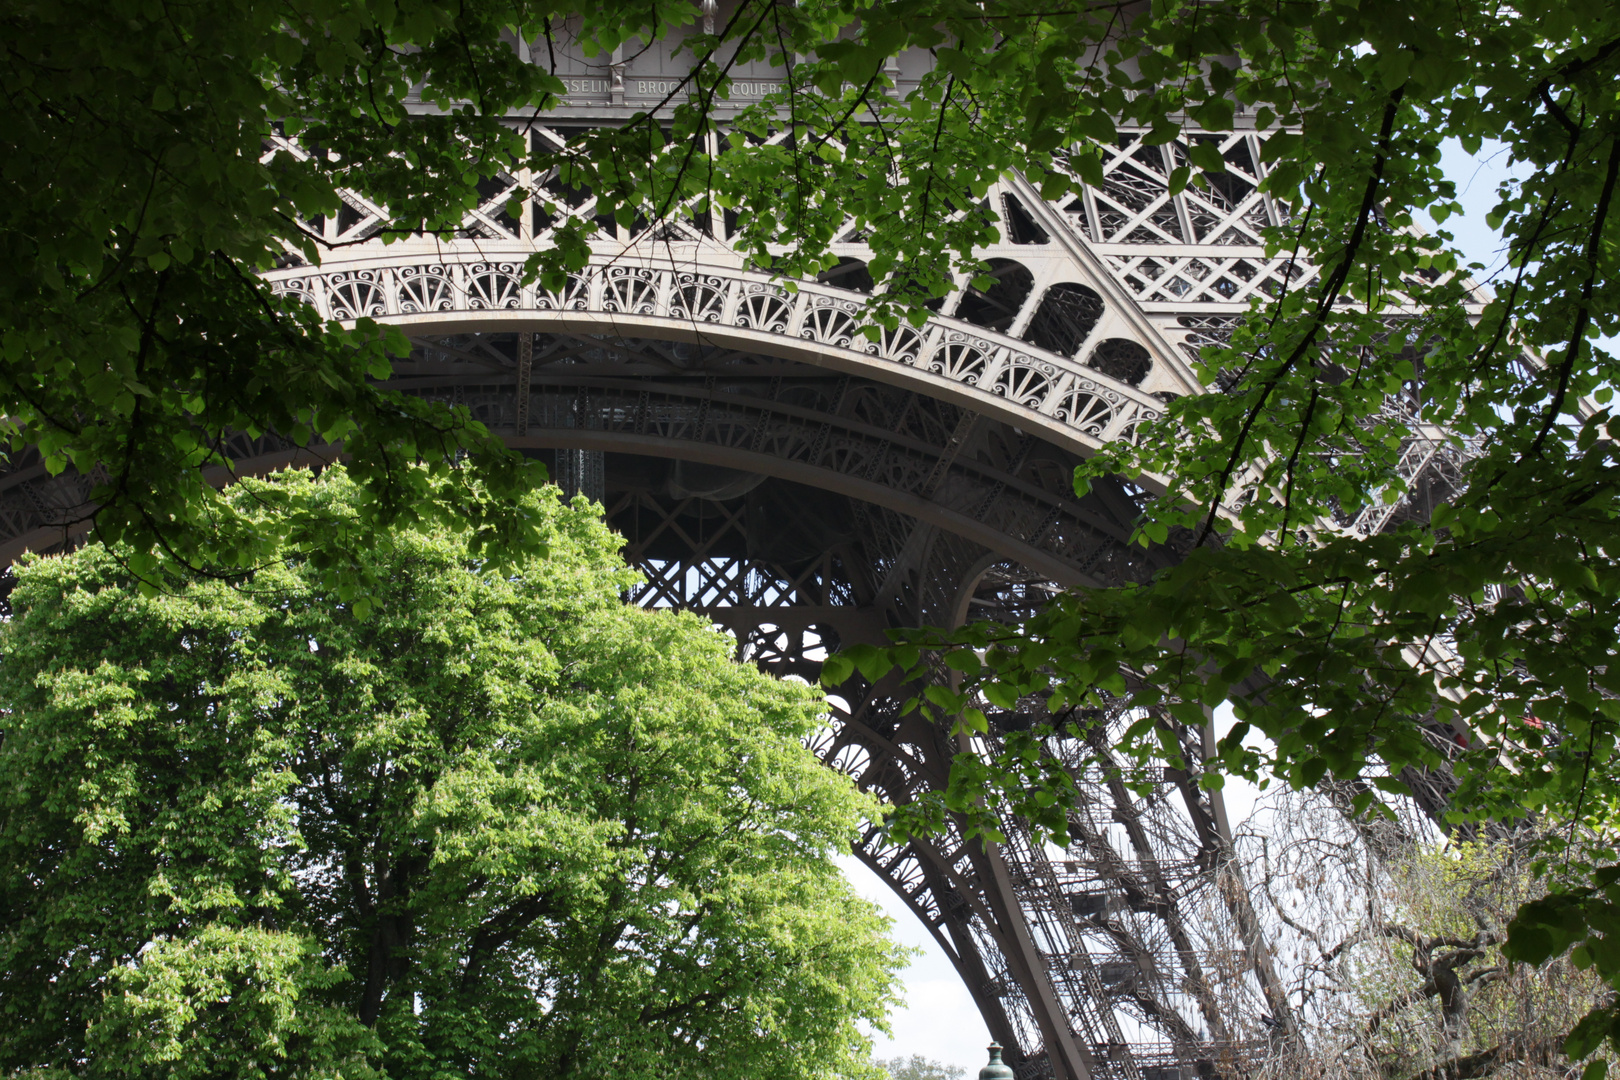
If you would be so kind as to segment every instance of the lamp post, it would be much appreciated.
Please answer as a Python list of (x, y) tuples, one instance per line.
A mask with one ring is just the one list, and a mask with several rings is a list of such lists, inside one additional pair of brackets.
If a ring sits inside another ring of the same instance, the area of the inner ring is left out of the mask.
[(993, 1042), (988, 1046), (989, 1062), (978, 1072), (979, 1080), (1014, 1080), (1014, 1071), (1002, 1061), (1002, 1047), (999, 1043)]

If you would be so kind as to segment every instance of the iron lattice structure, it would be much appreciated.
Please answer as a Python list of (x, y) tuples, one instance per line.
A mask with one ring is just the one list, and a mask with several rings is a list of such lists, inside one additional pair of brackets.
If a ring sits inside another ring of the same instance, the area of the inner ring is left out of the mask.
[[(1241, 131), (1211, 136), (1229, 167), (1209, 189), (1169, 193), (1168, 176), (1186, 157), (1185, 141), (1153, 146), (1129, 132), (1108, 152), (1103, 185), (1056, 205), (1013, 176), (988, 193), (1002, 235), (984, 252), (996, 285), (982, 292), (962, 281), (924, 326), (863, 335), (869, 252), (852, 225), (834, 246), (840, 267), (791, 291), (732, 251), (725, 221), (683, 218), (609, 229), (596, 239), (590, 264), (556, 294), (522, 282), (523, 258), (547, 237), (541, 217), (504, 209), (525, 185), (551, 191), (588, 215), (591, 202), (544, 174), (506, 177), (465, 219), (460, 239), (374, 240), (387, 214), (355, 193), (319, 228), (337, 246), (319, 268), (293, 263), (268, 275), (274, 286), (339, 321), (370, 317), (406, 328), (417, 347), (390, 380), (400, 390), (461, 405), (511, 445), (546, 461), (561, 486), (599, 501), (645, 579), (633, 601), (699, 611), (735, 635), (742, 655), (774, 674), (815, 679), (826, 649), (881, 640), (886, 629), (1025, 615), (1061, 587), (1139, 581), (1180, 556), (1174, 546), (1145, 549), (1126, 544), (1145, 492), (1120, 480), (1074, 496), (1072, 468), (1088, 452), (1135, 435), (1175, 395), (1206, 392), (1189, 365), (1201, 345), (1221, 338), (1256, 298), (1309, 283), (1310, 265), (1266, 258), (1260, 231), (1280, 218), (1261, 190), (1260, 135)], [(949, 957), (1020, 1078), (1151, 1080), (1242, 1074), (1293, 1021), (1233, 854), (1220, 795), (1199, 789), (1196, 772), (1211, 732), (1176, 730), (1194, 771), (1132, 772), (1112, 756), (1110, 734), (1134, 718), (1123, 705), (1091, 714), (1048, 749), (1072, 770), (1082, 794), (1067, 851), (1038, 845), (1018, 820), (1004, 821), (1005, 844), (947, 833), (897, 847), (875, 831), (858, 838), (854, 853), (891, 886)], [(969, 743), (902, 705), (908, 688), (856, 678), (833, 694), (831, 718), (812, 746), (826, 764), (896, 803), (945, 786), (951, 757), (1043, 719), (1038, 703), (994, 715), (990, 735)], [(538, 142), (564, 149), (570, 127), (617, 122), (664, 94), (658, 78), (673, 61), (667, 48), (590, 63), (556, 53), (571, 94), (548, 127), (521, 120)], [(49, 475), (26, 454), (0, 475), (0, 558), (62, 545), (85, 520), (91, 477)], [(274, 435), (236, 439), (228, 452), (243, 473), (326, 459)], [(1458, 464), (1440, 440), (1409, 448), (1410, 471), (1442, 495)], [(777, 70), (734, 72), (755, 97), (775, 87)], [(902, 91), (915, 74), (904, 57), (893, 72)], [(1383, 519), (1340, 523), (1366, 532), (1387, 526)], [(265, 153), (305, 153), (277, 138)]]

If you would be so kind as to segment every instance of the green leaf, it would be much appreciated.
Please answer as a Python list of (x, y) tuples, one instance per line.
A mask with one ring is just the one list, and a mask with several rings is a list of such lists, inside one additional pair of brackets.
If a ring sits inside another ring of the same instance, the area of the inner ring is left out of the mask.
[(1226, 173), (1226, 163), (1220, 152), (1218, 145), (1212, 142), (1203, 140), (1195, 140), (1188, 145), (1188, 156), (1193, 165), (1206, 172), (1219, 173)]
[(894, 667), (893, 661), (886, 650), (864, 644), (857, 644), (846, 649), (841, 653), (860, 673), (869, 682), (877, 682)]
[(1015, 689), (1000, 681), (989, 681), (980, 685), (980, 691), (991, 704), (1003, 709), (1012, 709), (1016, 707), (1018, 699), (1018, 695)]
[(1405, 48), (1396, 48), (1380, 53), (1377, 57), (1377, 64), (1381, 81), (1385, 90), (1394, 91), (1406, 83), (1415, 57), (1415, 51)]
[(1577, 1061), (1593, 1053), (1609, 1034), (1616, 1020), (1616, 1012), (1611, 1008), (1598, 1007), (1592, 1010), (1579, 1021), (1564, 1042), (1564, 1052), (1567, 1057)]
[(1156, 116), (1153, 120), (1152, 129), (1142, 136), (1143, 145), (1153, 146), (1171, 142), (1180, 134), (1181, 129), (1179, 124), (1164, 116)]
[(1095, 150), (1089, 149), (1072, 154), (1068, 162), (1086, 186), (1101, 187), (1104, 183), (1104, 172), (1102, 159)]
[(830, 654), (823, 662), (820, 677), (821, 685), (831, 688), (839, 686), (848, 680), (854, 671), (854, 662), (847, 656), (841, 653)]
[[(1188, 114), (1206, 131), (1228, 131), (1234, 127), (1234, 102), (1225, 96), (1214, 96), (1198, 105), (1188, 108)], [(1210, 171), (1225, 171), (1219, 167)]]

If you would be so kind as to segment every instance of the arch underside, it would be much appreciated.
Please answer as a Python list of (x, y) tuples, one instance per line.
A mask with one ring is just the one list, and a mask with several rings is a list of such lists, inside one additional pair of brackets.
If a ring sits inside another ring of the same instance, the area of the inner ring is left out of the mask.
[[(736, 634), (741, 654), (775, 674), (815, 679), (824, 650), (881, 637), (889, 626), (956, 625), (968, 618), (1017, 618), (1067, 584), (1115, 585), (1146, 578), (1182, 553), (1127, 544), (1144, 493), (1119, 482), (1096, 484), (1084, 500), (1072, 493), (1077, 451), (928, 391), (714, 344), (558, 334), (496, 332), (422, 338), (398, 386), (463, 406), (512, 443), (546, 459), (561, 483), (599, 499), (647, 581), (635, 601), (699, 611)], [(1009, 1048), (1021, 1076), (1167, 1078), (1185, 1068), (1222, 1074), (1253, 1055), (1249, 1021), (1259, 1012), (1249, 965), (1210, 872), (1221, 856), (1210, 799), (1186, 778), (1159, 772), (1127, 788), (1124, 768), (1098, 769), (1124, 713), (1095, 719), (1090, 744), (1060, 744), (1085, 795), (1068, 852), (1047, 851), (1015, 820), (1004, 821), (1004, 843), (968, 840), (952, 822), (943, 836), (898, 846), (874, 831), (859, 838), (855, 854), (895, 890), (955, 964), (994, 1036)], [(823, 761), (894, 802), (944, 787), (956, 745), (946, 728), (900, 709), (907, 689), (855, 678), (834, 695), (832, 721), (812, 745)], [(1027, 710), (998, 716), (994, 737), (1032, 721)], [(526, 365), (529, 391), (521, 418), (513, 391)]]
[[(645, 578), (636, 602), (696, 610), (735, 633), (741, 654), (773, 673), (815, 678), (825, 648), (880, 639), (885, 628), (1018, 618), (1065, 585), (1116, 585), (1145, 578), (1184, 554), (1177, 544), (1145, 550), (1127, 542), (1148, 490), (1114, 480), (1075, 498), (1070, 477), (1080, 457), (1136, 435), (1174, 396), (1202, 392), (1193, 369), (1201, 346), (1222, 342), (1252, 301), (1305, 285), (1318, 269), (1268, 252), (1264, 230), (1284, 220), (1263, 191), (1262, 134), (1243, 130), (1188, 136), (1214, 146), (1227, 168), (1209, 188), (1171, 188), (1192, 144), (1128, 131), (1102, 150), (1102, 181), (1051, 205), (1021, 177), (1001, 177), (987, 194), (999, 236), (983, 250), (995, 285), (980, 292), (965, 272), (922, 327), (873, 328), (864, 309), (872, 254), (853, 221), (830, 244), (843, 269), (792, 287), (747, 267), (723, 214), (673, 214), (665, 221), (609, 225), (583, 268), (554, 293), (524, 282), (523, 260), (547, 243), (530, 188), (591, 214), (557, 171), (500, 177), (452, 239), (376, 240), (392, 217), (357, 193), (314, 225), (330, 248), (321, 268), (292, 264), (264, 275), (273, 288), (344, 324), (371, 317), (411, 333), (417, 348), (393, 378), (398, 390), (463, 406), (511, 445), (545, 460), (562, 486), (598, 498)], [(1078, 738), (1049, 740), (1081, 791), (1068, 851), (1044, 850), (1015, 819), (1003, 821), (1004, 843), (965, 839), (952, 821), (944, 835), (899, 846), (868, 832), (855, 849), (921, 920), (952, 961), (1020, 1078), (1166, 1080), (1244, 1073), (1267, 1018), (1255, 978), (1264, 950), (1235, 927), (1216, 804), (1182, 772), (1134, 774), (1111, 756), (1111, 734), (1135, 717), (1124, 709), (1079, 717)], [(834, 696), (832, 721), (812, 744), (822, 761), (897, 802), (943, 786), (956, 745), (946, 729), (900, 709), (907, 688), (853, 679)], [(36, 453), (22, 452), (0, 474), (0, 563), (74, 543), (93, 524), (92, 477), (48, 474)], [(558, 116), (574, 126), (618, 121), (634, 104), (636, 64), (664, 64), (663, 56), (615, 54), (568, 69), (577, 79)], [(267, 436), (232, 438), (225, 449), (239, 474), (329, 461), (340, 451)], [(992, 717), (990, 741), (1042, 718), (1036, 702)], [(528, 117), (512, 122), (559, 150), (569, 137)], [(279, 134), (267, 141), (265, 159), (311, 152)], [(1189, 760), (1199, 759), (1198, 732), (1177, 731)], [(1413, 446), (1413, 470), (1428, 469), (1433, 448)]]
[[(1058, 584), (1117, 584), (1146, 577), (1177, 555), (1126, 544), (1142, 493), (1120, 484), (1097, 484), (1083, 501), (1072, 493), (1077, 452), (941, 396), (822, 367), (712, 344), (527, 332), (448, 334), (420, 340), (391, 383), (401, 391), (460, 405), (511, 444), (546, 460), (558, 480), (601, 501), (646, 581), (632, 598), (643, 604), (695, 609), (736, 634), (742, 654), (775, 674), (815, 678), (824, 649), (881, 638), (889, 626), (954, 625), (966, 618), (1009, 618), (1040, 603)], [(859, 839), (855, 853), (888, 883), (938, 940), (1022, 1076), (1131, 1076), (1153, 1061), (1208, 1062), (1230, 1053), (1181, 988), (1187, 977), (1163, 967), (1200, 963), (1187, 932), (1167, 936), (1165, 912), (1190, 925), (1209, 918), (1177, 914), (1202, 849), (1192, 818), (1170, 807), (1163, 784), (1145, 801), (1094, 776), (1090, 824), (1076, 829), (1078, 847), (1055, 860), (1010, 820), (1004, 846), (964, 839), (954, 826), (943, 836), (899, 846), (872, 831)], [(945, 785), (954, 745), (943, 727), (899, 712), (904, 689), (854, 680), (836, 695), (833, 720), (812, 747), (827, 764), (896, 802)], [(59, 545), (88, 526), (90, 480), (23, 460), (0, 480), (0, 543), (6, 558)], [(231, 451), (241, 474), (331, 459), (332, 448), (301, 448), (271, 435), (234, 440)], [(1075, 896), (1135, 896), (1146, 913), (1075, 906)], [(1118, 834), (1121, 819), (1152, 823), (1153, 842)]]
[[(1066, 584), (1114, 585), (1145, 578), (1180, 554), (1126, 543), (1144, 493), (1121, 482), (1096, 484), (1084, 499), (1074, 497), (1071, 475), (1082, 451), (919, 381), (906, 385), (731, 344), (503, 329), (420, 336), (390, 383), (401, 391), (462, 406), (510, 444), (546, 461), (559, 482), (599, 500), (647, 582), (632, 597), (641, 604), (695, 609), (736, 634), (741, 654), (776, 674), (815, 678), (824, 649), (881, 639), (886, 628), (1017, 617)], [(1170, 1067), (1219, 1072), (1242, 1052), (1254, 996), (1208, 872), (1215, 858), (1207, 796), (1158, 776), (1140, 794), (1086, 763), (1077, 744), (1069, 748), (1085, 799), (1068, 852), (1044, 851), (1011, 819), (1001, 844), (965, 839), (953, 823), (943, 836), (896, 846), (874, 831), (858, 839), (855, 853), (893, 888), (949, 956), (1020, 1076), (1168, 1078)], [(956, 746), (946, 728), (900, 710), (905, 688), (856, 679), (835, 694), (833, 719), (812, 745), (824, 762), (892, 801), (943, 788)], [(89, 480), (23, 460), (0, 480), (0, 554), (55, 547), (87, 526)], [(232, 444), (238, 473), (330, 459), (331, 448), (300, 448), (271, 435)], [(1028, 712), (997, 717), (998, 731), (1028, 724)], [(1093, 725), (1100, 738), (1118, 717)]]
[[(1269, 253), (1264, 230), (1284, 220), (1263, 191), (1262, 134), (1236, 130), (1159, 143), (1128, 131), (1102, 150), (1102, 180), (1055, 204), (1017, 175), (1000, 178), (986, 195), (998, 236), (983, 249), (992, 285), (965, 269), (922, 326), (874, 327), (865, 308), (873, 253), (853, 220), (830, 243), (839, 266), (793, 287), (748, 268), (726, 215), (688, 208), (663, 220), (605, 223), (588, 264), (553, 291), (524, 282), (523, 260), (549, 242), (533, 190), (594, 214), (555, 170), (500, 177), (454, 238), (375, 242), (390, 215), (357, 195), (317, 226), (331, 247), (322, 267), (293, 264), (265, 275), (274, 288), (345, 324), (371, 317), (412, 334), (417, 350), (394, 374), (398, 389), (464, 406), (510, 444), (545, 460), (563, 487), (598, 498), (646, 579), (635, 601), (696, 610), (735, 633), (741, 654), (776, 674), (815, 678), (824, 649), (880, 638), (886, 628), (1014, 618), (1042, 604), (1055, 587), (1140, 581), (1184, 554), (1177, 543), (1144, 551), (1127, 540), (1154, 481), (1099, 483), (1077, 500), (1069, 479), (1079, 457), (1130, 440), (1176, 396), (1203, 392), (1194, 369), (1203, 346), (1222, 342), (1252, 302), (1306, 284), (1317, 268)], [(1163, 1080), (1241, 1074), (1262, 1048), (1264, 943), (1241, 932), (1217, 804), (1183, 773), (1134, 774), (1112, 758), (1111, 735), (1136, 717), (1122, 707), (1080, 720), (1076, 738), (1047, 741), (1081, 790), (1068, 851), (1043, 850), (1016, 820), (1003, 821), (1004, 843), (965, 839), (958, 829), (901, 847), (871, 832), (856, 853), (893, 888), (951, 958), (1020, 1078)], [(834, 696), (832, 721), (812, 745), (824, 762), (895, 801), (943, 786), (956, 745), (946, 729), (900, 709), (907, 688), (853, 679)], [(88, 480), (46, 477), (26, 460), (0, 479), (0, 554), (50, 545), (83, 524)], [(574, 124), (616, 122), (641, 84), (625, 72), (658, 57), (580, 60), (562, 113)], [(270, 437), (231, 445), (239, 470), (253, 471), (325, 457)], [(1210, 144), (1227, 166), (1209, 188), (1172, 190), (1193, 140)], [(991, 717), (990, 741), (1041, 718), (1037, 702)], [(549, 148), (566, 148), (570, 134), (513, 118)], [(1200, 732), (1176, 730), (1189, 761), (1201, 758)], [(277, 135), (265, 158), (308, 151)]]

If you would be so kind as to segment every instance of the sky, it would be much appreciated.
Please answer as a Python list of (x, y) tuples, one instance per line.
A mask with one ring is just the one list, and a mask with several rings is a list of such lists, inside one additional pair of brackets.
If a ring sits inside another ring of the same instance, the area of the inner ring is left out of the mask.
[(1459, 201), (1465, 210), (1462, 216), (1449, 218), (1442, 227), (1455, 235), (1454, 246), (1470, 260), (1484, 263), (1493, 270), (1499, 270), (1504, 263), (1500, 236), (1485, 223), (1485, 215), (1497, 203), (1496, 190), (1501, 181), (1514, 175), (1508, 166), (1506, 149), (1499, 145), (1485, 145), (1477, 155), (1470, 155), (1453, 139), (1444, 144), (1441, 164), (1448, 177), (1457, 184)]
[[(903, 975), (906, 1001), (891, 1017), (892, 1037), (874, 1033), (874, 1055), (881, 1059), (918, 1054), (933, 1060), (962, 1067), (970, 1080), (987, 1060), (985, 1049), (991, 1039), (971, 999), (948, 960), (923, 927), (878, 877), (851, 856), (842, 861), (847, 876), (858, 893), (881, 906), (893, 920), (896, 939), (921, 951)], [(1444, 228), (1455, 235), (1455, 245), (1469, 261), (1478, 261), (1495, 271), (1503, 264), (1499, 238), (1485, 222), (1485, 214), (1495, 205), (1497, 184), (1510, 175), (1503, 148), (1487, 145), (1476, 155), (1469, 155), (1454, 141), (1445, 145), (1441, 164), (1457, 185), (1464, 213), (1446, 220)], [(1259, 792), (1241, 780), (1228, 780), (1224, 795), (1234, 828), (1250, 816)], [(1217, 725), (1223, 730), (1231, 725), (1230, 707), (1217, 711)]]

